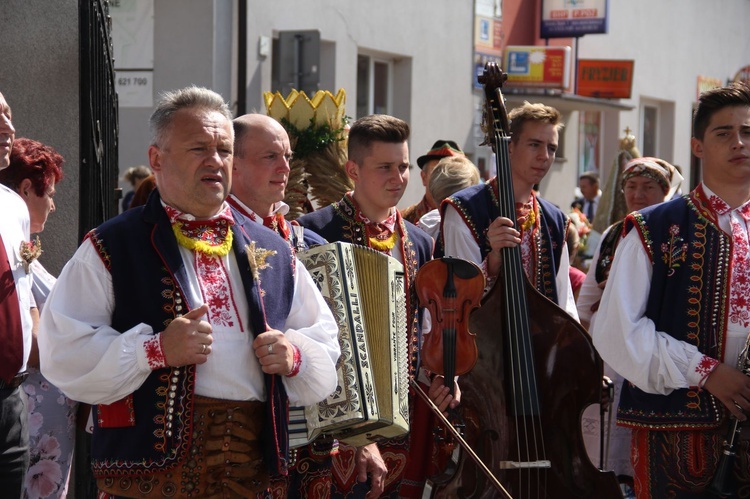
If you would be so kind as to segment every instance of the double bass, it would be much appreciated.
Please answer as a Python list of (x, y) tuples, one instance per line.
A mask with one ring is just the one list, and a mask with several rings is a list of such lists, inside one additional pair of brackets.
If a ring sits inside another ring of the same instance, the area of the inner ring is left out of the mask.
[[(464, 426), (464, 437), (475, 453), (515, 499), (556, 498), (580, 498), (605, 499), (622, 497), (614, 472), (599, 471), (589, 460), (581, 434), (581, 415), (585, 407), (601, 401), (602, 363), (587, 332), (569, 315), (535, 288), (525, 274), (522, 263), (521, 247), (502, 248), (502, 268), (496, 283), (470, 318), (469, 329), (476, 334), (478, 357), (474, 368), (459, 379), (462, 395), (460, 410)], [(516, 221), (515, 206), (509, 156), (509, 122), (504, 106), (501, 88), (506, 76), (494, 63), (488, 63), (479, 81), (483, 83), (487, 101), (485, 119), (497, 161), (499, 215)], [(474, 462), (462, 456), (453, 479), (433, 489), (433, 497), (498, 498), (498, 491)]]

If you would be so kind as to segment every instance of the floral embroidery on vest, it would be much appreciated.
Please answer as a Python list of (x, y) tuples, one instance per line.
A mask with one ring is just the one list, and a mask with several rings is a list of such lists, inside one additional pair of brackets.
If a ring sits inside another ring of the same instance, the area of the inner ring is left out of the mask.
[(668, 277), (674, 275), (675, 268), (680, 267), (680, 264), (686, 261), (688, 245), (679, 234), (680, 228), (676, 224), (669, 227), (669, 235), (670, 235), (668, 243), (662, 243), (661, 248), (663, 261), (670, 269), (667, 275)]

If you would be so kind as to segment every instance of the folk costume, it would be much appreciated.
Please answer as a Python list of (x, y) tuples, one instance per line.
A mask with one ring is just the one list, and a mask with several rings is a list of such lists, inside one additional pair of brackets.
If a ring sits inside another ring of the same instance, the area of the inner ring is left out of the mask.
[[(409, 374), (411, 378), (418, 375), (419, 361), (418, 357), (422, 324), (414, 282), (418, 268), (432, 258), (433, 240), (416, 226), (404, 220), (398, 210), (394, 210), (389, 218), (383, 221), (370, 221), (362, 213), (351, 193), (347, 193), (339, 202), (302, 217), (296, 220), (303, 226), (312, 230), (329, 241), (342, 241), (369, 247), (392, 256), (403, 264), (407, 278), (407, 304), (410, 343), (409, 347), (410, 357)], [(383, 497), (420, 497), (425, 484), (427, 460), (424, 454), (432, 429), (429, 410), (415, 394), (410, 394), (411, 432), (406, 437), (391, 439), (379, 444), (380, 451), (388, 469)], [(334, 460), (332, 497), (364, 496), (361, 485), (357, 485), (354, 448), (342, 447)], [(416, 428), (425, 432), (415, 432)]]
[[(565, 241), (568, 219), (562, 211), (551, 203), (532, 193), (527, 203), (517, 204), (516, 212), (521, 238), (522, 261), (527, 275), (538, 290), (561, 307), (573, 317), (578, 318), (569, 277), (569, 258)], [(491, 248), (486, 236), (489, 226), (499, 215), (498, 190), (497, 178), (493, 177), (489, 182), (464, 189), (447, 198), (441, 206), (442, 216), (441, 236), (446, 256), (453, 256), (472, 261), (483, 268), (486, 274), (486, 258)], [(488, 278), (488, 290), (494, 283), (495, 278)]]
[[(329, 496), (332, 482), (331, 474), (333, 453), (338, 452), (338, 442), (331, 438), (320, 437), (308, 445), (300, 448), (290, 450), (289, 475), (272, 477), (270, 485), (271, 497), (284, 497), (288, 498), (303, 497), (325, 498)], [(274, 231), (287, 242), (295, 253), (327, 242), (311, 230), (306, 230), (301, 226), (283, 218), (289, 211), (288, 205), (282, 201), (277, 204), (272, 215), (264, 217), (258, 215), (234, 195), (230, 195), (227, 199), (228, 204), (253, 221)]]
[[(336, 323), (308, 273), (296, 261), (288, 245), (273, 233), (225, 206), (210, 220), (197, 220), (164, 204), (155, 191), (145, 207), (132, 209), (91, 231), (62, 273), (47, 302), (42, 318), (39, 341), (42, 373), (73, 399), (95, 404), (92, 463), (99, 489), (114, 495), (201, 497), (219, 493), (226, 497), (248, 497), (267, 488), (269, 475), (286, 474), (288, 463), (287, 403), (308, 404), (324, 399), (336, 385), (335, 362), (339, 354)], [(159, 335), (172, 320), (203, 303), (207, 303), (214, 341), (205, 364), (167, 367)], [(295, 365), (289, 376), (263, 375), (252, 348), (253, 338), (270, 327), (283, 331), (295, 349)]]
[[(594, 252), (590, 267), (577, 301), (579, 317), (589, 323), (590, 332), (598, 314), (591, 309), (601, 299), (603, 292), (601, 285), (607, 281), (617, 248), (623, 237), (624, 220), (619, 220), (604, 231)], [(631, 160), (625, 165), (620, 177), (620, 184), (624, 191), (627, 181), (636, 177), (653, 180), (663, 193), (661, 200), (670, 199), (682, 183), (683, 177), (671, 164), (658, 158), (642, 157)], [(630, 460), (630, 453), (632, 434), (630, 428), (619, 426), (608, 428), (609, 433), (605, 438), (608, 442), (606, 449), (608, 454), (605, 458), (606, 469), (612, 470), (625, 481), (624, 477), (633, 477), (633, 469)], [(582, 425), (584, 442), (592, 462), (599, 467), (601, 452), (601, 414), (599, 405), (595, 404), (586, 408), (582, 417)], [(604, 367), (604, 375), (610, 378), (615, 384), (615, 392), (611, 407), (615, 411), (619, 403), (623, 378), (605, 362)], [(633, 202), (643, 202), (641, 198), (634, 196)]]
[[(720, 362), (735, 366), (750, 327), (750, 313), (747, 305), (750, 277), (747, 236), (750, 202), (733, 210), (706, 186), (701, 184), (687, 196), (630, 214), (625, 221), (625, 238), (620, 242), (593, 330), (594, 343), (604, 360), (629, 381), (624, 383), (617, 415), (619, 424), (633, 429), (632, 455), (638, 498), (701, 498), (715, 471), (725, 433), (728, 412), (718, 400), (702, 388), (707, 377)], [(750, 475), (747, 442), (743, 440), (736, 461), (737, 497), (750, 497)]]

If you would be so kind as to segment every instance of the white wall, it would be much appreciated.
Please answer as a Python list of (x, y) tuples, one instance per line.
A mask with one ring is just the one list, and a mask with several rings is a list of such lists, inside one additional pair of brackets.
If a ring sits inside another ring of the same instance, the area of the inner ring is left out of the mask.
[[(356, 65), (358, 52), (382, 54), (396, 59), (399, 104), (391, 113), (408, 121), (413, 129), (410, 145), (412, 163), (438, 139), (455, 139), (472, 157), (490, 157), (487, 148), (479, 148), (475, 122), (481, 94), (472, 89), (473, 2), (466, 0), (390, 0), (368, 1), (334, 0), (248, 0), (247, 110), (264, 112), (262, 92), (271, 88), (271, 57), (259, 57), (257, 48), (259, 36), (274, 37), (281, 30), (319, 29), (326, 61), (322, 89), (334, 91), (344, 87), (349, 95), (347, 114), (355, 116)], [(609, 34), (582, 36), (578, 49), (580, 59), (635, 59), (633, 96), (620, 102), (633, 107), (632, 111), (605, 111), (602, 121), (602, 176), (605, 180), (624, 129), (628, 126), (640, 140), (642, 107), (645, 102), (658, 104), (664, 112), (660, 117), (660, 155), (688, 170), (690, 162), (689, 143), (692, 106), (696, 100), (697, 75), (728, 79), (741, 67), (750, 64), (750, 33), (746, 27), (750, 14), (750, 0), (719, 0), (709, 3), (693, 0), (617, 0), (609, 2), (610, 13)], [(155, 0), (154, 67), (154, 93), (194, 83), (212, 87), (234, 103), (237, 97), (236, 78), (237, 0)], [(566, 209), (572, 199), (578, 173), (578, 112), (566, 109), (566, 161), (556, 163), (541, 188), (544, 196)], [(120, 109), (120, 151), (121, 169), (146, 161), (147, 137), (146, 121), (151, 109)], [(419, 199), (423, 191), (416, 166), (401, 206), (407, 206)], [(545, 102), (544, 95), (527, 99)]]
[[(274, 0), (248, 0), (247, 112), (265, 112), (261, 93), (271, 90), (271, 58), (258, 56), (259, 36), (273, 38), (282, 30), (301, 30), (316, 29), (320, 31), (324, 54), (333, 59), (321, 81), (325, 86), (320, 89), (334, 91), (344, 87), (348, 94), (347, 115), (355, 116), (357, 54), (361, 51), (386, 55), (395, 59), (396, 106), (391, 113), (409, 122), (412, 129), (410, 144), (411, 158), (415, 166), (402, 206), (416, 202), (423, 194), (416, 158), (428, 150), (436, 138), (453, 139), (464, 147), (474, 148), (470, 135), (473, 116), (472, 83), (473, 3), (468, 1), (442, 0), (389, 0), (362, 2), (343, 0)], [(213, 88), (234, 104), (237, 97), (237, 2), (230, 0), (155, 0), (154, 19), (154, 94), (193, 83)], [(136, 164), (147, 162), (148, 133), (146, 122), (152, 110), (145, 108), (120, 108), (120, 171)]]
[(418, 200), (424, 194), (415, 159), (428, 150), (436, 139), (454, 139), (463, 147), (473, 147), (470, 134), (473, 115), (472, 84), (473, 2), (449, 0), (386, 0), (372, 1), (324, 0), (318, 1), (276, 0), (271, 8), (266, 0), (250, 0), (248, 7), (248, 79), (252, 79), (247, 95), (248, 109), (263, 110), (261, 94), (271, 88), (271, 57), (259, 58), (256, 49), (259, 36), (273, 37), (280, 30), (319, 29), (322, 41), (335, 42), (334, 88), (322, 88), (334, 92), (343, 87), (348, 93), (347, 115), (354, 116), (356, 111), (355, 100), (357, 57), (359, 51), (381, 53), (395, 58), (404, 69), (399, 71), (396, 93), (410, 105), (393, 108), (392, 114), (409, 122), (412, 130), (410, 145), (411, 160), (414, 164), (408, 188), (400, 206), (406, 206)]

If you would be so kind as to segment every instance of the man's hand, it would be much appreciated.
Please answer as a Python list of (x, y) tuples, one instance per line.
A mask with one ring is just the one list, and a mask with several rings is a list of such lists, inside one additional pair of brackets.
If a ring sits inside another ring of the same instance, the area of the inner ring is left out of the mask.
[(445, 385), (443, 376), (438, 375), (433, 378), (428, 391), (428, 396), (443, 414), (444, 416), (448, 417), (447, 408), (454, 409), (459, 405), (461, 394), (458, 384), (454, 382), (454, 394), (452, 397), (449, 392), (449, 388)]
[(287, 375), (292, 371), (294, 360), (294, 348), (282, 332), (274, 329), (271, 329), (258, 335), (255, 339), (252, 345), (264, 373), (270, 374)]
[(720, 400), (739, 421), (745, 421), (747, 418), (746, 413), (750, 412), (750, 378), (737, 369), (732, 367), (724, 363), (720, 363), (713, 371), (706, 380), (704, 388)]
[(376, 499), (383, 493), (387, 469), (376, 443), (357, 448), (355, 459), (358, 474), (357, 478), (359, 482), (366, 482), (368, 473), (370, 474), (371, 482), (371, 486), (370, 491), (366, 494), (366, 499)]
[(167, 365), (177, 367), (193, 364), (201, 364), (207, 362), (207, 356), (211, 353), (212, 335), (211, 337), (212, 328), (209, 322), (199, 319), (208, 312), (208, 305), (205, 304), (191, 311), (186, 314), (173, 320), (161, 334), (161, 342)]
[(488, 255), (488, 272), (490, 277), (494, 277), (498, 275), (501, 264), (501, 258), (500, 249), (507, 247), (515, 247), (521, 243), (520, 232), (513, 228), (513, 223), (510, 219), (503, 217), (497, 217), (490, 225), (487, 232), (487, 239), (492, 250)]

